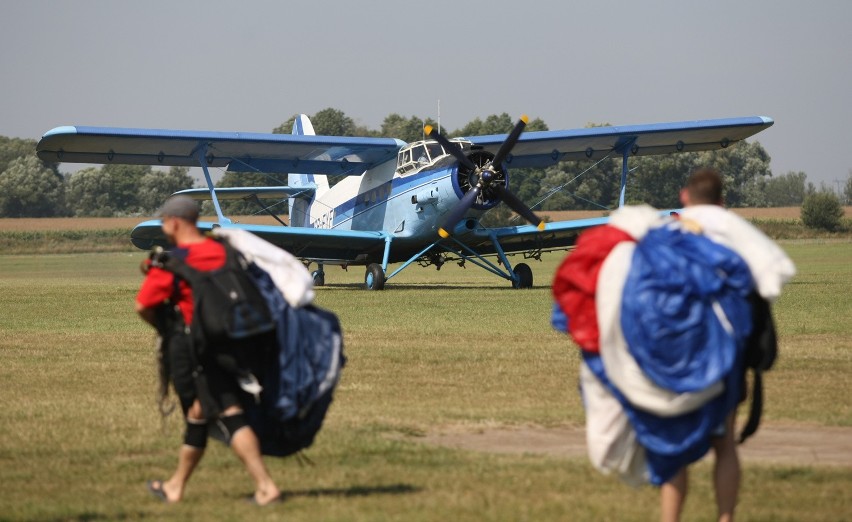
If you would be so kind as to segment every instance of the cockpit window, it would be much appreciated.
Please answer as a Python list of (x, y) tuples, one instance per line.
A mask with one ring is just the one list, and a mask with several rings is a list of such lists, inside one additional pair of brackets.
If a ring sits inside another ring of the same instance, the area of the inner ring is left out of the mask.
[(398, 158), (398, 168), (411, 162), (411, 149), (401, 151)]
[[(423, 142), (415, 142), (409, 145), (398, 154), (397, 170), (399, 174), (404, 175), (418, 171), (423, 167), (434, 163), (437, 159), (446, 154), (442, 146), (438, 143), (434, 141), (427, 141)], [(459, 146), (464, 147), (466, 143), (469, 148), (469, 143), (458, 142)]]
[(419, 145), (411, 149), (412, 157), (417, 163), (424, 164), (429, 164), (429, 157), (425, 145)]

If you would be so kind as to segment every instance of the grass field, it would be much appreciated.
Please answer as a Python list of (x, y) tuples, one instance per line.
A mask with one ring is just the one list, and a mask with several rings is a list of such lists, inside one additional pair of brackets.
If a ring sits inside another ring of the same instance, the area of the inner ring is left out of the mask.
[[(349, 362), (324, 429), (308, 454), (316, 466), (302, 466), (294, 459), (271, 459), (268, 465), (288, 498), (278, 506), (260, 510), (241, 500), (253, 490), (248, 477), (229, 450), (213, 442), (181, 505), (167, 506), (155, 502), (144, 489), (145, 479), (166, 477), (173, 467), (182, 427), (174, 416), (163, 425), (156, 410), (153, 334), (132, 312), (132, 302), (141, 278), (137, 268), (142, 252), (64, 255), (0, 255), (0, 520), (362, 520), (650, 520), (658, 516), (656, 491), (651, 488), (632, 489), (594, 471), (584, 458), (560, 458), (534, 453), (511, 455), (449, 449), (421, 443), (422, 435), (440, 429), (488, 430), (494, 427), (582, 425), (583, 414), (576, 388), (578, 355), (565, 337), (551, 331), (549, 281), (562, 255), (552, 253), (533, 265), (535, 289), (519, 291), (475, 268), (411, 269), (390, 281), (385, 292), (361, 291), (362, 270), (327, 269), (328, 286), (318, 289), (317, 303), (338, 312), (344, 327)], [(799, 274), (776, 305), (782, 352), (776, 368), (767, 376), (765, 423), (783, 422), (812, 427), (852, 425), (852, 325), (852, 241), (794, 241), (783, 245), (797, 263)], [(739, 512), (743, 520), (843, 520), (852, 517), (852, 469), (841, 466), (799, 466), (746, 463)], [(708, 463), (700, 463), (692, 476), (687, 520), (712, 520), (714, 512)]]

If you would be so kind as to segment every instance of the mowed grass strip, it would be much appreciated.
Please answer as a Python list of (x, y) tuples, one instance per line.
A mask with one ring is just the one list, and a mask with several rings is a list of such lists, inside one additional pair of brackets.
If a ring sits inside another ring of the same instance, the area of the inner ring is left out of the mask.
[[(440, 271), (413, 268), (392, 279), (383, 293), (360, 290), (363, 269), (326, 267), (328, 286), (317, 289), (317, 303), (337, 312), (342, 320), (349, 362), (324, 428), (308, 455), (317, 465), (301, 467), (296, 459), (268, 459), (269, 467), (288, 497), (283, 504), (261, 511), (241, 499), (252, 492), (251, 481), (231, 452), (213, 441), (182, 506), (159, 505), (144, 489), (144, 480), (168, 476), (174, 466), (183, 427), (176, 414), (162, 422), (155, 403), (154, 335), (131, 311), (143, 253), (42, 256), (0, 256), (0, 394), (0, 520), (239, 520), (646, 520), (658, 517), (656, 490), (648, 487), (634, 490), (594, 471), (585, 460), (535, 455), (501, 455), (442, 448), (420, 443), (418, 435), (440, 428), (582, 424), (583, 414), (577, 391), (578, 354), (566, 337), (550, 330), (550, 278), (562, 256), (554, 253), (532, 264), (537, 287), (521, 292), (478, 269), (447, 265)], [(852, 290), (852, 244), (784, 244), (797, 263), (800, 273), (775, 306), (782, 346), (777, 367), (766, 376), (766, 422), (791, 421), (814, 427), (852, 425), (849, 407), (852, 342), (848, 296)], [(739, 515), (746, 520), (841, 520), (851, 511), (852, 470), (846, 468), (746, 464)], [(702, 462), (692, 476), (685, 518), (710, 521), (715, 511), (708, 464)]]

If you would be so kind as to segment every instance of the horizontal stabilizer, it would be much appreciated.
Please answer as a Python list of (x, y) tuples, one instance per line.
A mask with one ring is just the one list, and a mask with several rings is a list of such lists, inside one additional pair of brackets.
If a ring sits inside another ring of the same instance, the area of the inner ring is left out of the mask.
[[(364, 264), (360, 259), (367, 255), (380, 258), (386, 243), (386, 234), (378, 231), (358, 231), (287, 227), (272, 225), (242, 224), (221, 224), (222, 228), (246, 230), (287, 251), (301, 259), (320, 260), (350, 264)], [(151, 220), (138, 224), (131, 233), (131, 241), (137, 248), (148, 250), (156, 246), (168, 247), (169, 243), (163, 233), (161, 220)], [(198, 228), (206, 232), (220, 225), (207, 221), (198, 221)]]
[[(315, 187), (311, 186), (299, 187), (276, 186), (272, 187), (237, 187), (215, 188), (216, 195), (219, 200), (230, 200), (245, 199), (255, 195), (259, 198), (264, 199), (283, 199), (289, 197), (297, 196), (310, 197), (315, 191)], [(212, 199), (208, 188), (185, 189), (172, 195), (184, 195), (192, 198), (196, 200), (207, 200)]]

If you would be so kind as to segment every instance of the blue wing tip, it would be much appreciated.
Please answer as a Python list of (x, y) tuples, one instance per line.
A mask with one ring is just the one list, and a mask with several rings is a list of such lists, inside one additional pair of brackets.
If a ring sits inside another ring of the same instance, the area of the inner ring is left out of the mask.
[(42, 137), (47, 137), (55, 135), (59, 135), (76, 134), (78, 129), (74, 126), (61, 126), (50, 130), (45, 133)]

